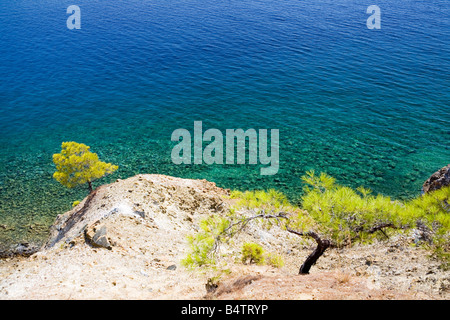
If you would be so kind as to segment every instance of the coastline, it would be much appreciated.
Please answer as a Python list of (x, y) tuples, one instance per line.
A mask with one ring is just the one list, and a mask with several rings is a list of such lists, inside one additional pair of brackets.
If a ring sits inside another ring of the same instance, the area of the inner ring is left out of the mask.
[[(257, 223), (250, 223), (242, 234), (235, 241), (221, 244), (230, 267), (228, 276), (224, 274), (215, 292), (205, 291), (205, 284), (212, 275), (189, 271), (180, 262), (189, 250), (186, 236), (197, 230), (201, 219), (210, 216), (222, 216), (234, 202), (229, 196), (230, 190), (218, 188), (213, 182), (143, 174), (98, 187), (92, 194), (71, 210), (57, 217), (46, 243), (33, 253), (34, 248), (21, 248), (23, 255), (0, 259), (0, 269), (4, 277), (0, 281), (0, 299), (229, 299), (360, 299), (364, 300), (405, 299), (445, 300), (450, 298), (450, 271), (441, 269), (438, 262), (429, 258), (429, 253), (421, 247), (412, 246), (413, 232), (368, 245), (359, 244), (347, 249), (328, 251), (313, 268), (311, 275), (297, 276), (299, 264), (312, 250), (313, 242), (307, 239), (303, 241), (276, 227), (267, 230)], [(249, 241), (261, 242), (266, 249), (281, 254), (286, 266), (276, 267), (237, 263), (234, 259), (240, 244)], [(297, 289), (293, 290), (293, 282)]]
[[(41, 189), (37, 194), (33, 196), (33, 202), (41, 203), (41, 205), (31, 204), (21, 205), (14, 214), (10, 218), (7, 204), (9, 197), (4, 200), (4, 216), (0, 223), (0, 232), (2, 232), (0, 240), (0, 256), (10, 256), (16, 253), (20, 255), (27, 255), (37, 248), (44, 244), (48, 237), (49, 233), (49, 229), (54, 222), (57, 215), (71, 210), (71, 203), (78, 199), (83, 199), (87, 194), (85, 188), (68, 189), (59, 185), (52, 178), (47, 178), (48, 182), (42, 184), (48, 189), (44, 194)], [(219, 183), (215, 182), (223, 188), (229, 188), (235, 190), (245, 191), (249, 187), (260, 189), (273, 185), (282, 192), (288, 191), (287, 196), (296, 203), (301, 195), (301, 186), (298, 187), (298, 192), (287, 189), (287, 185), (284, 181), (277, 177), (270, 177), (270, 183), (266, 183), (259, 186), (257, 178), (251, 180), (247, 177), (243, 177), (238, 184), (232, 183)], [(119, 176), (125, 178), (118, 178), (116, 174), (114, 178), (108, 177), (104, 178), (105, 184), (112, 183), (116, 180), (125, 179), (134, 176), (123, 172)], [(412, 193), (408, 198), (412, 198), (421, 194), (419, 189), (416, 193)], [(198, 178), (199, 174), (195, 174), (187, 179), (203, 179), (203, 177)], [(40, 208), (45, 206), (45, 210)], [(176, 177), (185, 176), (184, 174)], [(294, 179), (300, 180), (300, 177)], [(27, 210), (31, 210), (28, 214)]]
[[(16, 256), (20, 256), (27, 257), (39, 251), (45, 244), (48, 240), (51, 233), (51, 228), (55, 223), (56, 216), (50, 223), (40, 225), (36, 223), (21, 227), (29, 231), (25, 233), (36, 233), (24, 239), (17, 239), (17, 237), (7, 240), (3, 243), (0, 243), (0, 259), (5, 258), (10, 258)], [(450, 164), (432, 174), (423, 184), (421, 195), (422, 193), (438, 189), (442, 187), (450, 184)], [(14, 231), (14, 227), (10, 227), (4, 224), (0, 224), (0, 230), (6, 232), (10, 231), (9, 227)], [(98, 188), (102, 188), (109, 184), (98, 186)], [(123, 179), (115, 179), (115, 182), (121, 181)], [(65, 212), (70, 212), (74, 209)], [(198, 179), (203, 181), (205, 179)]]

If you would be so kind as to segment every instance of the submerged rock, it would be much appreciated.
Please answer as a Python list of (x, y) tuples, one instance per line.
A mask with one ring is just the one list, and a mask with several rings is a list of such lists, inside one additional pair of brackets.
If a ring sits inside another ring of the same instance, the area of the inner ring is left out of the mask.
[(30, 256), (38, 251), (41, 247), (36, 244), (31, 244), (27, 242), (23, 242), (25, 243), (20, 243), (16, 245), (13, 245), (7, 248), (0, 248), (0, 258), (7, 258), (17, 256), (21, 256), (26, 257)]
[(446, 186), (450, 186), (450, 164), (435, 172), (429, 179), (427, 179), (423, 185), (422, 189), (423, 193), (426, 193), (437, 190), (441, 188)]

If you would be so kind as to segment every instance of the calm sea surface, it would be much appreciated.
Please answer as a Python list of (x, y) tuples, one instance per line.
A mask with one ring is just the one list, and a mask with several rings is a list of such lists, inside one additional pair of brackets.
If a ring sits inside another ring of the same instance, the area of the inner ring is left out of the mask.
[[(142, 173), (158, 173), (187, 178), (204, 178), (230, 189), (275, 188), (284, 192), (295, 202), (299, 199), (302, 187), (300, 177), (308, 170), (324, 171), (336, 177), (340, 183), (353, 187), (362, 185), (394, 198), (408, 198), (419, 194), (423, 180), (450, 161), (450, 6), (447, 0), (360, 1), (340, 0), (229, 0), (225, 1), (199, 0), (1, 0), (0, 5), (0, 243), (41, 239), (57, 214), (67, 211), (73, 201), (83, 199), (87, 194), (86, 189), (66, 189), (53, 180), (52, 154), (59, 152), (62, 141), (84, 142), (105, 161), (119, 165), (119, 171), (95, 185)], [(172, 148), (171, 133), (179, 127), (193, 131), (193, 121), (202, 121), (204, 129), (280, 129), (280, 170), (275, 176), (261, 176), (257, 165), (174, 165), (170, 157)], [(381, 7), (381, 30), (368, 30), (366, 9), (371, 3)], [(66, 8), (75, 4), (81, 8), (81, 30), (68, 30)]]

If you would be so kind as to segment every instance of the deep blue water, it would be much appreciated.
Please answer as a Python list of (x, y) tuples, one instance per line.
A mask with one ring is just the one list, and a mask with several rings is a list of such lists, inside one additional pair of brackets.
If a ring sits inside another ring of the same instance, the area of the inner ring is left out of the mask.
[[(419, 194), (422, 184), (432, 173), (450, 162), (450, 6), (447, 0), (360, 1), (340, 0), (229, 0), (225, 1), (199, 0), (1, 0), (0, 7), (0, 222), (0, 242), (10, 239), (30, 239), (37, 233), (43, 234), (56, 215), (69, 209), (73, 200), (80, 200), (87, 194), (85, 189), (67, 190), (53, 179), (52, 154), (59, 152), (62, 140), (86, 143), (104, 160), (120, 166), (118, 172), (95, 185), (141, 173), (158, 173), (190, 178), (204, 178), (215, 182), (221, 187), (242, 189), (275, 188), (285, 192), (294, 201), (298, 200), (302, 188), (300, 177), (308, 170), (324, 171), (336, 177), (340, 183), (354, 187), (362, 185), (395, 198), (407, 198)], [(193, 121), (203, 121), (204, 129), (280, 129), (280, 170), (276, 176), (260, 176), (257, 165), (174, 165), (171, 161), (171, 133), (178, 128), (193, 130)], [(376, 3), (381, 9), (381, 30), (370, 30), (366, 27), (367, 7)], [(70, 30), (66, 27), (67, 7), (74, 4), (81, 8), (81, 30)]]

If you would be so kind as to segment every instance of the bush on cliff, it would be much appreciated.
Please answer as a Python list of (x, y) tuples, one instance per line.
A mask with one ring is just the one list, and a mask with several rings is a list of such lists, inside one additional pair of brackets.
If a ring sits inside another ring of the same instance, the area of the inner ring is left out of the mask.
[(423, 244), (432, 250), (434, 256), (443, 262), (442, 266), (446, 268), (450, 268), (450, 186), (438, 190), (427, 193), (408, 202), (406, 209), (407, 214), (405, 215), (409, 220), (413, 222), (416, 229), (416, 235), (415, 242)]

